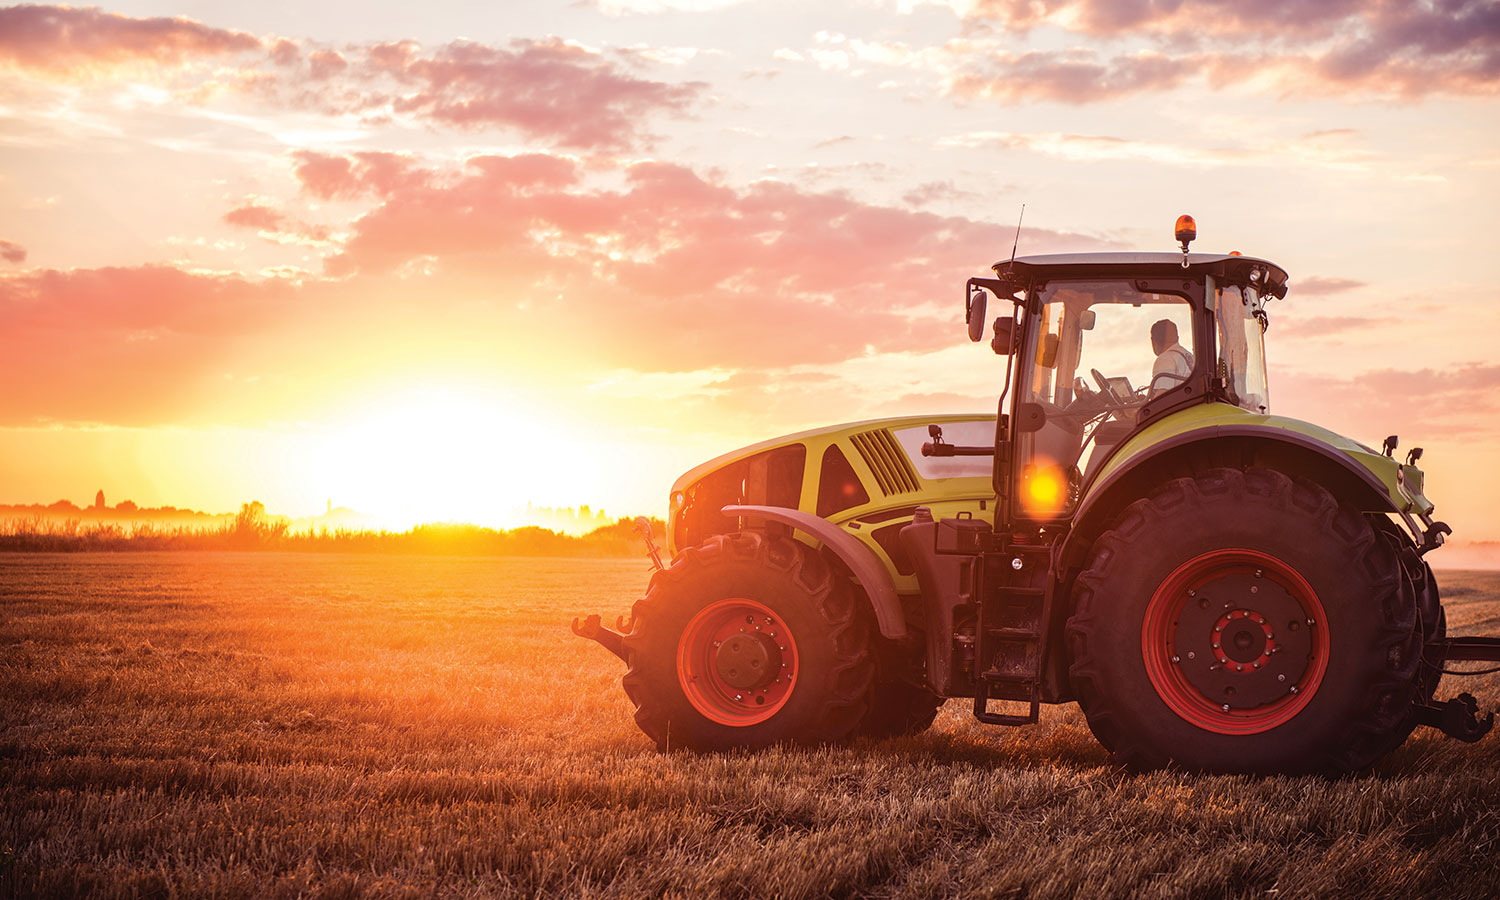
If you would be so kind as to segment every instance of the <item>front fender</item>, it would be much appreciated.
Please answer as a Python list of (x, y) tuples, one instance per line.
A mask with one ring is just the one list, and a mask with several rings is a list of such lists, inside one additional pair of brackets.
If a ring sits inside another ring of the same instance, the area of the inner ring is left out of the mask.
[(859, 541), (829, 521), (799, 510), (779, 507), (731, 505), (721, 508), (724, 515), (781, 522), (815, 538), (829, 548), (849, 567), (868, 595), (881, 633), (884, 637), (895, 640), (907, 637), (906, 621), (889, 572), (875, 554)]

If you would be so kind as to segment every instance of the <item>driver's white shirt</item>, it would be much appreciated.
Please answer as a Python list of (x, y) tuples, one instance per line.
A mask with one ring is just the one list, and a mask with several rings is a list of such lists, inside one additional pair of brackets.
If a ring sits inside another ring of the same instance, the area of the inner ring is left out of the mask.
[[(1183, 382), (1191, 374), (1193, 366), (1192, 355), (1179, 342), (1175, 342), (1158, 355), (1154, 364), (1150, 388), (1153, 393), (1169, 389)], [(1177, 376), (1177, 377), (1157, 379), (1162, 375)]]

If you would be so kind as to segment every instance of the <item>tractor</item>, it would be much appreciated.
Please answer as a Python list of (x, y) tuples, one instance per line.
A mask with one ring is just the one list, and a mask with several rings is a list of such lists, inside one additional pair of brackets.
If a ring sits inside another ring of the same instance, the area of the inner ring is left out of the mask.
[[(987, 342), (1004, 366), (997, 414), (911, 416), (849, 423), (776, 438), (718, 457), (687, 472), (671, 487), (664, 566), (647, 524), (644, 538), (656, 564), (645, 595), (610, 630), (594, 614), (572, 628), (622, 657), (637, 725), (661, 747), (708, 751), (918, 734), (948, 699), (967, 698), (980, 722), (1017, 727), (1037, 722), (1040, 705), (1077, 702), (1099, 742), (1126, 766), (1220, 773), (1342, 773), (1368, 767), (1425, 724), (1467, 741), (1479, 740), (1494, 724), (1469, 694), (1435, 700), (1440, 679), (1452, 660), (1500, 660), (1500, 638), (1449, 638), (1436, 581), (1424, 557), (1451, 533), (1425, 495), (1419, 447), (1398, 458), (1395, 435), (1378, 450), (1309, 423), (1271, 414), (1264, 344), (1269, 305), (1287, 295), (1287, 272), (1263, 258), (1190, 252), (1197, 226), (1185, 215), (1174, 232), (1181, 251), (1014, 256), (965, 284), (964, 309), (970, 340)], [(986, 320), (991, 296), (1006, 315)]]

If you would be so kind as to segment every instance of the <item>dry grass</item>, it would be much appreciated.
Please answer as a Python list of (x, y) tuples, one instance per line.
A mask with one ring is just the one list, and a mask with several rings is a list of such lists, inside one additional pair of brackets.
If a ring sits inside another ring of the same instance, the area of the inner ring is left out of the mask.
[[(858, 897), (1494, 897), (1500, 877), (1500, 737), (1470, 746), (1421, 732), (1372, 773), (1344, 780), (1134, 775), (1112, 765), (1072, 706), (1048, 710), (1041, 725), (1007, 731), (978, 726), (955, 700), (925, 736), (849, 747), (722, 755), (658, 754), (633, 726), (614, 657), (567, 632), (575, 611), (624, 609), (646, 582), (642, 563), (599, 560), (135, 553), (0, 557), (0, 896), (203, 897), (507, 896)], [(1500, 573), (1444, 573), (1454, 631), (1500, 630)], [(1443, 685), (1445, 696), (1467, 687), (1495, 707), (1500, 675)]]

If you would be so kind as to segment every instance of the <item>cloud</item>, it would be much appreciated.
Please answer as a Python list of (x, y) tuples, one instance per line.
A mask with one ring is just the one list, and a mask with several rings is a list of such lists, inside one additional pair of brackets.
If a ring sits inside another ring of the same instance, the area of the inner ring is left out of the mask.
[(348, 156), (319, 153), (315, 151), (299, 151), (293, 154), (296, 175), (303, 193), (323, 200), (352, 199), (369, 194), (384, 198), (404, 189), (424, 187), (428, 182), (432, 173), (419, 169), (413, 158), (401, 154), (375, 151), (358, 153)]
[(1347, 278), (1335, 277), (1312, 276), (1305, 278), (1297, 279), (1290, 288), (1300, 295), (1307, 295), (1320, 296), (1344, 292), (1366, 286), (1367, 282)]
[(26, 248), (12, 241), (0, 239), (0, 258), (8, 262), (18, 264), (25, 261), (28, 254)]
[[(1492, 438), (1497, 435), (1496, 414), (1500, 414), (1500, 365), (1470, 362), (1443, 369), (1378, 369), (1341, 378), (1291, 371), (1275, 374), (1271, 387), (1275, 411), (1322, 424), (1339, 432), (1368, 441), (1396, 431), (1406, 436), (1409, 445), (1436, 438)], [(1380, 435), (1360, 434), (1369, 430), (1371, 423), (1379, 423)]]
[[(953, 181), (934, 181), (921, 184), (905, 193), (902, 197), (903, 204), (914, 207), (923, 207), (937, 202), (950, 201), (964, 201), (976, 199), (982, 196), (977, 192), (958, 188)], [(1013, 191), (1013, 185), (1002, 185), (993, 189), (991, 195)]]
[[(415, 41), (405, 40), (332, 48), (280, 38), (263, 40), (251, 34), (214, 28), (185, 18), (137, 19), (98, 10), (47, 6), (0, 8), (0, 63), (40, 80), (73, 81), (116, 76), (168, 85), (176, 102), (208, 107), (227, 96), (258, 100), (276, 113), (297, 110), (359, 118), (368, 123), (398, 121), (468, 131), (505, 129), (564, 148), (611, 153), (647, 144), (646, 120), (655, 115), (687, 115), (707, 87), (701, 82), (668, 83), (636, 73), (640, 68), (675, 66), (698, 51), (681, 48), (594, 49), (553, 37), (538, 39), (517, 38), (499, 46), (458, 40), (427, 50)], [(189, 70), (190, 64), (227, 56), (235, 58)]]
[[(930, 349), (955, 341), (957, 325), (912, 312), (955, 293), (954, 272), (980, 272), (1009, 247), (1012, 227), (867, 204), (840, 193), (811, 193), (781, 182), (762, 181), (740, 189), (706, 179), (686, 167), (657, 161), (626, 168), (624, 189), (590, 188), (578, 163), (540, 154), (514, 157), (476, 156), (459, 173), (430, 173), (426, 184), (394, 193), (353, 224), (341, 251), (327, 260), (328, 273), (341, 278), (380, 278), (420, 270), (434, 278), (484, 285), (487, 294), (554, 321), (569, 321), (593, 354), (618, 366), (676, 371), (725, 366), (760, 366), (838, 360), (882, 349)], [(1038, 251), (1099, 249), (1105, 242), (1081, 236), (1039, 230), (1028, 233), (1028, 243)], [(335, 170), (332, 160), (320, 157), (319, 169)]]
[(996, 100), (1009, 103), (1046, 100), (1075, 104), (1097, 102), (1131, 94), (1172, 89), (1185, 83), (1193, 74), (1192, 68), (1161, 54), (1145, 53), (1100, 61), (1091, 50), (1060, 51), (1031, 51), (1021, 54), (985, 54), (956, 67), (947, 84), (948, 93), (963, 99)]
[[(1135, 2), (1112, 0), (980, 0), (959, 11), (969, 33), (1019, 33), (1046, 24), (1086, 38), (1149, 40), (1165, 53), (1163, 68), (1142, 82), (1145, 89), (1171, 88), (1188, 80), (1206, 79), (1216, 86), (1244, 83), (1247, 75), (1288, 94), (1368, 94), (1397, 99), (1414, 99), (1430, 94), (1490, 94), (1500, 91), (1500, 5), (1490, 0), (1270, 0), (1250, 5), (1234, 0), (1170, 0)], [(1130, 69), (1115, 70), (1118, 60), (1093, 66), (1070, 59), (1071, 51), (1037, 53), (1025, 68), (1011, 63), (999, 67), (999, 74), (1028, 68), (1042, 73), (1054, 93), (1060, 82), (1071, 87), (1067, 97), (1080, 97), (1092, 81), (1098, 100), (1118, 95), (1116, 82), (1130, 83)], [(979, 78), (977, 87), (959, 82), (958, 87), (1003, 99), (1028, 96), (1019, 88), (1005, 89), (995, 79)], [(961, 53), (964, 70), (983, 65), (986, 54)], [(1169, 69), (1179, 73), (1175, 81), (1164, 74)]]
[[(616, 169), (545, 153), (473, 156), (458, 168), (397, 154), (294, 154), (304, 204), (248, 198), (224, 212), (223, 221), (277, 241), (315, 240), (304, 219), (328, 201), (357, 201), (366, 211), (317, 245), (326, 255), (325, 272), (263, 280), (162, 266), (26, 272), (0, 278), (0, 378), (34, 386), (5, 408), (0, 425), (47, 422), (153, 424), (221, 416), (238, 425), (261, 415), (286, 420), (317, 399), (297, 384), (315, 384), (320, 395), (408, 371), (545, 372), (548, 379), (587, 379), (590, 372), (725, 373), (693, 393), (709, 403), (723, 390), (745, 404), (766, 398), (809, 415), (827, 402), (787, 371), (949, 347), (962, 343), (961, 281), (1007, 253), (1013, 227), (883, 205), (770, 180), (736, 186), (676, 164), (647, 161)], [(1040, 252), (1099, 249), (1110, 244), (1088, 236), (1029, 229), (1028, 246)]]
[(74, 78), (132, 66), (177, 67), (202, 57), (213, 57), (259, 49), (262, 45), (258, 38), (241, 32), (213, 28), (185, 18), (134, 18), (90, 8), (25, 5), (0, 9), (0, 62), (20, 70), (52, 77)]
[(227, 224), (269, 231), (280, 231), (287, 218), (283, 214), (263, 205), (248, 204), (230, 211), (222, 218)]
[(32, 425), (49, 422), (150, 424), (173, 420), (205, 403), (214, 410), (227, 351), (246, 337), (270, 327), (288, 312), (291, 287), (278, 281), (256, 283), (238, 277), (191, 273), (165, 265), (68, 271), (52, 270), (0, 277), (0, 377), (8, 383), (33, 386), (9, 397), (0, 416), (0, 425)]
[(1365, 317), (1336, 316), (1332, 317), (1289, 318), (1282, 324), (1286, 324), (1284, 335), (1291, 339), (1302, 339), (1314, 337), (1343, 336), (1355, 331), (1379, 327), (1399, 320), (1389, 317)]
[(264, 238), (275, 243), (320, 246), (331, 241), (332, 231), (326, 226), (313, 225), (290, 217), (280, 211), (258, 203), (249, 203), (231, 210), (222, 217), (226, 224), (255, 229)]
[[(645, 138), (644, 119), (655, 114), (685, 115), (706, 87), (700, 82), (673, 84), (636, 76), (601, 52), (555, 38), (541, 40), (517, 39), (502, 48), (458, 40), (427, 54), (412, 40), (372, 45), (350, 58), (313, 54), (308, 58), (309, 75), (322, 81), (311, 89), (295, 76), (253, 80), (251, 88), (279, 100), (333, 114), (404, 118), (465, 130), (507, 127), (567, 148), (612, 151), (639, 145)], [(646, 58), (641, 51), (623, 52), (634, 63)]]

